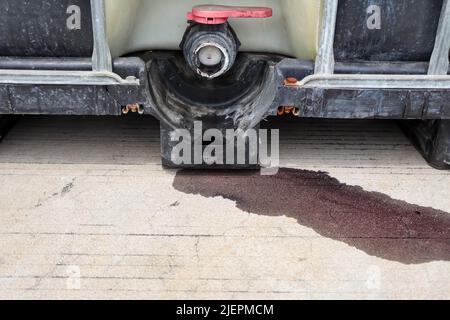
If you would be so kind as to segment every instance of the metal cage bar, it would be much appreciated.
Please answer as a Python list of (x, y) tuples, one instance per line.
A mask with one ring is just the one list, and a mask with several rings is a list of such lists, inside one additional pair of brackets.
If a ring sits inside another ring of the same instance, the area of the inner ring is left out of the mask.
[(315, 64), (315, 74), (333, 74), (335, 61), (334, 60), (334, 44), (335, 32), (338, 9), (338, 0), (325, 0), (323, 7), (323, 15), (321, 24), (320, 39), (318, 51)]
[(450, 63), (449, 64), (450, 41), (450, 0), (444, 0), (444, 2), (442, 10), (438, 29), (436, 39), (434, 50), (431, 58), (430, 63), (428, 74), (431, 75), (447, 75)]
[(103, 71), (112, 72), (112, 59), (111, 54), (107, 40), (106, 27), (105, 4), (105, 0), (91, 0), (91, 6), (92, 18), (93, 30), (94, 46), (92, 60), (92, 67), (93, 71)]

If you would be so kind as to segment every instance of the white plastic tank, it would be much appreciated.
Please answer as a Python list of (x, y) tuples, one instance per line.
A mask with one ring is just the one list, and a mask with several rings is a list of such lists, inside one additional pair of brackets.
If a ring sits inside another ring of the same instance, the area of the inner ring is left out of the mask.
[(186, 13), (191, 10), (193, 6), (203, 4), (216, 4), (246, 6), (265, 6), (273, 8), (273, 18), (263, 19), (230, 19), (230, 23), (237, 33), (242, 43), (241, 51), (254, 52), (274, 53), (286, 55), (302, 59), (311, 59), (315, 56), (317, 44), (317, 36), (320, 17), (321, 0), (198, 0), (106, 0), (107, 23), (108, 35), (112, 53), (115, 57), (134, 52), (153, 50), (177, 50), (187, 26)]

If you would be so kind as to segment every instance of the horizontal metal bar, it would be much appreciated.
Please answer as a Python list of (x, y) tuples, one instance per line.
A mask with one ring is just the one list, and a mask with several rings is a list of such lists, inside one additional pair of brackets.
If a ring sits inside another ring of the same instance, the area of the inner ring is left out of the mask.
[(92, 62), (91, 58), (75, 58), (61, 57), (57, 58), (47, 57), (42, 58), (42, 57), (37, 58), (31, 57), (8, 57), (0, 56), (0, 69), (21, 70), (49, 70), (72, 71), (92, 71)]
[(398, 75), (427, 75), (429, 67), (429, 62), (404, 62), (372, 61), (356, 61), (354, 62), (336, 62), (335, 67), (335, 74), (375, 74)]
[(450, 76), (432, 75), (373, 75), (355, 74), (350, 75), (346, 74), (324, 75), (319, 75), (315, 74), (307, 77), (297, 83), (294, 87), (307, 88), (340, 89), (419, 89), (431, 90), (435, 89), (440, 90), (450, 90)]
[(438, 29), (436, 37), (435, 46), (430, 62), (430, 65), (428, 73), (430, 75), (446, 75), (450, 64), (449, 61), (450, 39), (450, 0), (444, 0), (444, 4), (442, 10)]
[(123, 79), (118, 75), (112, 72), (84, 71), (62, 71), (40, 70), (9, 70), (0, 70), (0, 84), (16, 85), (16, 84), (39, 85), (138, 85), (140, 84), (139, 80), (134, 77), (130, 77)]

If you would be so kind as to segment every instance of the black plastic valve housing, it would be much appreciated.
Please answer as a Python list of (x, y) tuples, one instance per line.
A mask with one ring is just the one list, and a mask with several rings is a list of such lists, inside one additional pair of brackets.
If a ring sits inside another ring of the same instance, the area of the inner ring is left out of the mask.
[[(186, 61), (189, 67), (196, 73), (207, 78), (215, 78), (228, 72), (235, 62), (239, 48), (241, 44), (236, 34), (230, 25), (227, 23), (215, 25), (205, 25), (191, 22), (185, 33), (182, 41), (180, 47), (182, 50)], [(204, 44), (213, 44), (221, 49), (222, 53), (222, 59), (219, 65), (212, 68), (202, 65), (198, 57), (198, 49)]]

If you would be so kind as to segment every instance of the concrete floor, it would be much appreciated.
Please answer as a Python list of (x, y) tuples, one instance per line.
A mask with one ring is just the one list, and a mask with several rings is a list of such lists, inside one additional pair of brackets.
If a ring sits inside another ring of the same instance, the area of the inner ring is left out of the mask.
[[(0, 146), (0, 298), (53, 299), (75, 298), (222, 299), (402, 299), (417, 298), (450, 299), (450, 260), (411, 264), (380, 258), (343, 242), (322, 236), (313, 229), (302, 225), (295, 219), (283, 215), (282, 207), (279, 216), (260, 215), (239, 210), (235, 202), (221, 197), (211, 198), (177, 191), (173, 185), (176, 172), (163, 170), (160, 166), (158, 124), (150, 118), (83, 118), (27, 117), (20, 121)], [(287, 167), (326, 172), (343, 183), (386, 194), (393, 198), (422, 206), (450, 212), (450, 173), (431, 169), (394, 124), (388, 121), (297, 121), (289, 121), (282, 132), (282, 165)]]

